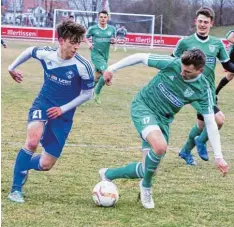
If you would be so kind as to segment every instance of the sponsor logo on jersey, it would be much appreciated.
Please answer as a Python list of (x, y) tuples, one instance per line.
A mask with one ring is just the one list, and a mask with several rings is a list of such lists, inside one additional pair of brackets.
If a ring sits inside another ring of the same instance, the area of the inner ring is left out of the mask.
[(49, 80), (57, 84), (63, 85), (65, 86), (69, 86), (71, 85), (71, 81), (70, 80), (66, 80), (58, 77), (55, 75), (51, 74), (51, 75), (46, 72), (46, 75)]
[(158, 86), (163, 95), (173, 104), (177, 107), (181, 107), (180, 108), (184, 106), (182, 105), (184, 105), (182, 101), (180, 100), (163, 85), (165, 84), (159, 83)]
[(70, 80), (75, 76), (73, 72), (71, 70), (67, 72), (65, 73), (67, 74), (65, 74), (68, 79)]
[(191, 97), (195, 92), (189, 87), (184, 91), (184, 96), (187, 97)]
[(109, 43), (110, 42), (110, 38), (96, 38), (95, 41), (98, 42), (105, 42)]
[(214, 57), (207, 57), (206, 60), (206, 64), (215, 64), (216, 60), (216, 58)]
[(215, 51), (216, 47), (215, 45), (209, 44), (209, 50), (213, 53)]

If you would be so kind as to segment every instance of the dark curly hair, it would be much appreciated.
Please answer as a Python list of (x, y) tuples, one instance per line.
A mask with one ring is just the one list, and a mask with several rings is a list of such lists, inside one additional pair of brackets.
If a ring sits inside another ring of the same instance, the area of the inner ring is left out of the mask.
[(206, 61), (206, 57), (202, 50), (195, 48), (184, 52), (182, 56), (181, 57), (181, 61), (184, 65), (188, 66), (189, 65), (194, 65), (194, 66), (197, 70), (203, 68), (205, 65)]
[(80, 43), (83, 39), (86, 32), (85, 28), (83, 26), (68, 19), (67, 19), (62, 22), (62, 23), (57, 26), (57, 30), (58, 38), (63, 38), (64, 40), (69, 39), (73, 42)]

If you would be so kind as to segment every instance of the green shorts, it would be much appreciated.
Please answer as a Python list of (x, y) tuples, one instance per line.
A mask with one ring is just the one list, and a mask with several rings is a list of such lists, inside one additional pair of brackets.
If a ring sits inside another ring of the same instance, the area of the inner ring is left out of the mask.
[(149, 143), (145, 140), (143, 133), (144, 132), (150, 131), (158, 128), (159, 127), (162, 132), (164, 137), (168, 144), (169, 138), (169, 124), (163, 122), (161, 117), (160, 116), (156, 114), (144, 104), (144, 102), (138, 100), (134, 100), (132, 103), (131, 108), (131, 117), (134, 124), (138, 132), (142, 139), (142, 149), (150, 148), (151, 147)]
[(101, 72), (108, 68), (107, 62), (101, 55), (99, 58), (95, 57), (96, 58), (92, 58), (92, 63), (93, 63), (95, 67), (95, 71), (97, 72)]

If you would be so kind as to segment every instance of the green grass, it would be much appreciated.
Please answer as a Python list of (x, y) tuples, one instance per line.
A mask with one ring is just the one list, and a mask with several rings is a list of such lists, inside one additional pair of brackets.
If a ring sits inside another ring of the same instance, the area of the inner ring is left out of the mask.
[[(105, 87), (102, 93), (102, 106), (97, 106), (91, 101), (77, 109), (73, 128), (61, 157), (50, 172), (39, 172), (31, 171), (28, 181), (24, 188), (26, 202), (22, 204), (13, 204), (6, 199), (12, 183), (12, 169), (17, 152), (24, 142), (26, 130), (26, 123), (28, 110), (43, 81), (41, 66), (37, 61), (31, 60), (21, 66), (20, 70), (24, 73), (24, 80), (22, 84), (17, 84), (12, 80), (7, 72), (7, 67), (19, 53), (29, 46), (36, 45), (36, 43), (13, 41), (8, 41), (8, 49), (2, 49), (2, 203), (2, 226), (7, 227), (55, 227), (144, 227), (156, 226), (165, 227), (232, 227), (234, 222), (234, 169), (234, 146), (233, 140), (234, 118), (234, 85), (232, 81), (220, 92), (220, 107), (226, 115), (226, 122), (221, 132), (222, 146), (223, 152), (230, 167), (227, 177), (223, 178), (215, 166), (212, 152), (209, 146), (210, 162), (205, 162), (198, 158), (194, 149), (194, 153), (199, 165), (193, 168), (185, 165), (184, 161), (178, 158), (178, 153), (196, 119), (195, 111), (189, 106), (185, 107), (177, 116), (171, 128), (171, 134), (169, 148), (154, 182), (154, 198), (156, 206), (154, 210), (146, 210), (137, 202), (138, 188), (138, 181), (130, 180), (119, 180), (115, 181), (119, 189), (121, 197), (115, 208), (104, 208), (96, 207), (92, 201), (91, 194), (93, 187), (99, 181), (97, 171), (103, 167), (114, 167), (126, 164), (129, 162), (141, 160), (140, 146), (141, 142), (132, 124), (129, 116), (130, 104), (133, 97), (156, 73), (155, 69), (139, 65), (127, 68), (117, 73), (112, 87)], [(126, 56), (138, 52), (172, 53), (170, 50), (162, 50), (130, 49), (126, 54), (121, 48), (116, 52), (111, 51), (110, 64)], [(222, 78), (225, 74), (218, 64), (217, 71), (217, 82)], [(89, 58), (89, 50), (82, 46), (79, 53)]]
[(227, 33), (229, 31), (234, 29), (234, 25), (230, 26), (223, 26), (215, 27), (215, 26), (211, 28), (210, 35), (222, 38), (225, 38), (225, 36)]

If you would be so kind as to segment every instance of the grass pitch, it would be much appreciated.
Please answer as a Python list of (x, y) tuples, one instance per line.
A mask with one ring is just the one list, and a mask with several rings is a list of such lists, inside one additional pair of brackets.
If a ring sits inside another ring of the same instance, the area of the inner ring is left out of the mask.
[[(156, 73), (156, 69), (140, 65), (124, 69), (116, 73), (113, 86), (104, 88), (102, 95), (102, 105), (98, 106), (92, 101), (78, 108), (74, 120), (73, 128), (61, 157), (50, 172), (41, 172), (31, 171), (27, 183), (24, 188), (26, 202), (22, 204), (15, 204), (8, 201), (7, 197), (12, 181), (12, 168), (18, 151), (24, 143), (26, 132), (26, 125), (28, 109), (39, 90), (43, 81), (43, 76), (40, 64), (35, 60), (30, 60), (19, 68), (25, 76), (22, 84), (15, 83), (10, 77), (7, 71), (8, 65), (27, 47), (37, 45), (47, 45), (49, 44), (14, 41), (7, 41), (8, 49), (2, 49), (2, 186), (2, 226), (7, 227), (54, 227), (143, 227), (157, 226), (164, 227), (232, 227), (234, 222), (234, 107), (234, 82), (230, 82), (221, 92), (219, 106), (226, 116), (226, 122), (221, 132), (222, 146), (223, 152), (230, 167), (227, 177), (223, 178), (215, 167), (213, 155), (209, 146), (210, 162), (203, 162), (197, 155), (195, 149), (193, 152), (199, 164), (197, 167), (189, 167), (178, 157), (178, 153), (196, 119), (195, 111), (189, 106), (185, 107), (177, 116), (171, 128), (170, 142), (166, 157), (162, 162), (157, 176), (154, 181), (154, 198), (156, 206), (154, 210), (146, 210), (137, 202), (138, 180), (115, 180), (122, 197), (114, 208), (104, 208), (96, 207), (92, 201), (91, 194), (94, 185), (99, 181), (98, 172), (99, 168), (121, 166), (129, 162), (141, 160), (140, 141), (136, 131), (131, 122), (129, 113), (131, 100), (134, 96)], [(153, 50), (139, 49), (129, 49), (126, 54), (121, 48), (115, 53), (112, 48), (110, 55), (110, 64), (128, 55), (140, 52), (149, 52), (170, 54), (172, 50), (157, 49)], [(225, 74), (219, 63), (216, 70), (217, 83)], [(79, 52), (90, 60), (90, 54), (86, 47), (81, 47)]]

